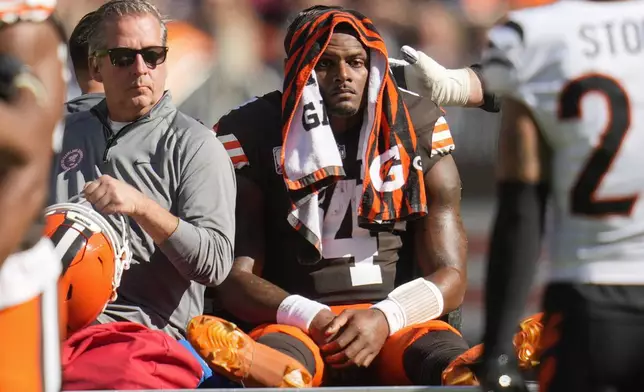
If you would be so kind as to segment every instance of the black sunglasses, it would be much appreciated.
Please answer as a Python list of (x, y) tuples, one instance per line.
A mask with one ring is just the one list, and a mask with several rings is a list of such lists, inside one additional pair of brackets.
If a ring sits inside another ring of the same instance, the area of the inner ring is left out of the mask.
[(108, 55), (113, 66), (120, 67), (126, 67), (131, 66), (135, 62), (137, 54), (141, 55), (144, 61), (149, 68), (153, 68), (165, 62), (167, 55), (168, 47), (160, 46), (152, 46), (140, 49), (134, 49), (123, 47), (95, 51), (95, 56), (100, 57)]

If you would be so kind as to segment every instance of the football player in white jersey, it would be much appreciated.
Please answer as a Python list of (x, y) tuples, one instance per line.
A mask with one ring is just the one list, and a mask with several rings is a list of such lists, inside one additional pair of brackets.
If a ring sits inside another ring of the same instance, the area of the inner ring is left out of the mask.
[(644, 204), (639, 199), (644, 193), (644, 78), (641, 65), (644, 58), (644, 1), (561, 1), (554, 4), (511, 12), (505, 21), (489, 31), (490, 44), (483, 57), (483, 72), (486, 90), (503, 96), (498, 162), (498, 208), (490, 249), (486, 302), (485, 354), (479, 380), (492, 391), (526, 390), (517, 372), (512, 347), (512, 336), (527, 300), (541, 246), (547, 199), (554, 213), (553, 226), (548, 228), (549, 257), (552, 265), (543, 303), (545, 314), (539, 354), (541, 358), (539, 382), (541, 391), (644, 391)]
[(66, 59), (65, 38), (50, 16), (55, 6), (55, 0), (0, 0), (0, 209), (2, 213), (0, 220), (0, 391), (43, 392), (59, 392), (61, 383), (60, 365), (57, 281), (61, 270), (61, 261), (56, 255), (51, 241), (42, 238), (43, 225), (38, 223), (38, 218), (44, 218), (43, 210), (46, 198), (49, 171), (52, 160), (52, 137), (61, 117), (66, 88), (64, 63)]
[[(536, 354), (540, 359), (540, 391), (644, 391), (644, 206), (638, 199), (644, 192), (644, 157), (637, 148), (644, 146), (644, 80), (639, 65), (644, 54), (644, 1), (592, 1), (572, 0), (513, 12), (489, 33), (490, 43), (482, 62), (484, 93), (494, 105), (499, 97), (503, 97), (502, 124), (499, 141), (498, 208), (490, 250), (486, 302), (485, 354), (477, 375), (487, 391), (527, 391), (518, 369), (512, 339), (527, 300), (541, 246), (547, 200), (551, 201), (554, 217), (549, 240), (552, 268), (544, 299), (544, 331)], [(462, 70), (447, 70), (424, 55), (421, 82), (444, 105), (462, 105), (480, 84), (460, 82), (457, 77)], [(443, 96), (459, 98), (442, 100)]]

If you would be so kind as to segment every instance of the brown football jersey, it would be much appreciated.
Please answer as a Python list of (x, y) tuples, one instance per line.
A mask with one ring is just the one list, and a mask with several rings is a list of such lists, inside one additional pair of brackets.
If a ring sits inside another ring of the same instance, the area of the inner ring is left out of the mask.
[[(343, 160), (346, 177), (321, 192), (319, 196), (319, 207), (323, 210), (322, 234), (322, 260), (313, 265), (305, 265), (298, 260), (298, 245), (305, 241), (292, 227), (286, 219), (291, 207), (280, 164), (282, 140), (281, 123), (281, 92), (274, 91), (247, 103), (225, 115), (214, 128), (229, 153), (238, 174), (252, 180), (262, 189), (265, 201), (265, 229), (266, 251), (263, 277), (292, 294), (298, 294), (330, 305), (380, 301), (394, 289), (399, 254), (403, 246), (402, 236), (405, 230), (405, 223), (396, 224), (390, 231), (372, 232), (357, 225), (355, 200), (359, 200), (362, 189), (360, 172), (362, 165), (358, 158), (359, 131), (350, 131), (334, 136)], [(450, 132), (438, 106), (429, 107), (417, 97), (403, 93), (416, 129), (419, 153), (426, 168), (431, 155), (449, 153), (454, 147)]]

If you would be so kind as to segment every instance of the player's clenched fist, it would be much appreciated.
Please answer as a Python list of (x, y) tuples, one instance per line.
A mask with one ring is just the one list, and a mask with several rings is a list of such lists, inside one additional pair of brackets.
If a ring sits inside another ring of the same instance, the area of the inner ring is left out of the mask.
[(145, 195), (133, 187), (108, 175), (102, 175), (96, 180), (88, 182), (83, 189), (83, 193), (86, 199), (100, 212), (107, 214), (121, 213), (130, 216), (136, 216), (142, 214), (147, 199)]

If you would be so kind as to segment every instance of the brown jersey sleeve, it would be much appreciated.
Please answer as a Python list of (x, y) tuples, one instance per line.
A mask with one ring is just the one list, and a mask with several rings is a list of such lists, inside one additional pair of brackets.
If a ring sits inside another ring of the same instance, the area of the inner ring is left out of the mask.
[(224, 115), (213, 128), (218, 138), (223, 144), (235, 168), (237, 174), (248, 178), (260, 185), (263, 185), (265, 171), (263, 167), (266, 147), (270, 139), (275, 138), (275, 130), (279, 130), (281, 126), (280, 102), (281, 93), (278, 97), (279, 92), (273, 92), (261, 97), (255, 98)]
[(429, 160), (437, 154), (444, 155), (451, 153), (455, 147), (454, 142), (442, 109), (433, 102), (428, 99), (401, 90), (402, 95), (414, 126), (417, 138), (418, 152), (422, 160), (422, 164), (425, 174), (431, 167)]

